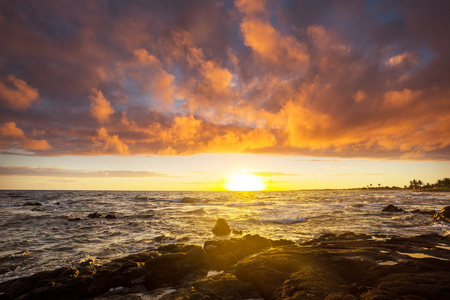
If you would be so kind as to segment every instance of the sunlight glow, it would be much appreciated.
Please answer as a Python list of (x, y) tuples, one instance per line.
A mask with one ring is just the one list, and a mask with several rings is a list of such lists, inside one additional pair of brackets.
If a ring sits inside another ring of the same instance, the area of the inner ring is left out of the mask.
[(266, 185), (262, 181), (260, 177), (252, 174), (245, 173), (241, 174), (230, 174), (228, 178), (227, 182), (224, 186), (224, 188), (230, 191), (260, 191), (266, 189)]

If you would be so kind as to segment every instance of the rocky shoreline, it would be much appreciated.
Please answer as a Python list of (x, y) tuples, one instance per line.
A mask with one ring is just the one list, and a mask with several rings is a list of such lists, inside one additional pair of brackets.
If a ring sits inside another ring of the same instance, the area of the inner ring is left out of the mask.
[(328, 234), (314, 240), (298, 244), (287, 240), (272, 240), (256, 235), (251, 235), (223, 240), (206, 241), (203, 247), (196, 245), (170, 244), (161, 247), (157, 250), (138, 253), (96, 267), (88, 261), (77, 268), (63, 268), (5, 282), (0, 284), (0, 299), (231, 299), (444, 299), (450, 299), (450, 238), (437, 235), (426, 235), (409, 238), (389, 238), (358, 235), (350, 232), (338, 235)]
[[(0, 300), (9, 299), (211, 299), (362, 299), (450, 299), (450, 237), (431, 234), (407, 238), (365, 235), (348, 232), (343, 234), (328, 234), (307, 242), (297, 244), (288, 240), (272, 240), (256, 235), (246, 235), (240, 238), (226, 238), (206, 241), (203, 245), (168, 244), (160, 247), (155, 251), (146, 251), (134, 254), (100, 265), (94, 265), (92, 261), (87, 261), (73, 269), (68, 267), (37, 273), (31, 276), (0, 283)], [(450, 205), (438, 212), (428, 211), (412, 211), (416, 213), (430, 215), (438, 222), (448, 223), (450, 219)], [(229, 235), (232, 230), (224, 219), (219, 219), (212, 231), (218, 236)], [(389, 204), (383, 209), (383, 213), (399, 214), (405, 211)]]

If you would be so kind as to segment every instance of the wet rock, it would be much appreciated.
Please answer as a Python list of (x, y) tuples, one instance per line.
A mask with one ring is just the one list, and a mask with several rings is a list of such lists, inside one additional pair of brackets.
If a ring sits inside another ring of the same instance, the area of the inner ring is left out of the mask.
[(433, 218), (437, 221), (443, 221), (449, 223), (450, 223), (450, 206), (447, 206), (443, 208), (439, 213), (435, 213), (433, 216)]
[(385, 207), (382, 210), (382, 212), (403, 212), (404, 210), (393, 205), (389, 205)]
[(229, 273), (224, 273), (212, 276), (211, 276), (193, 283), (191, 287), (179, 289), (171, 294), (166, 295), (161, 298), (162, 300), (181, 299), (261, 299), (261, 297), (256, 289), (250, 283), (244, 282), (239, 279), (234, 275)]
[[(130, 255), (96, 267), (91, 260), (81, 264), (78, 269), (63, 268), (5, 282), (0, 284), (0, 299), (83, 299), (101, 296), (110, 299), (129, 299), (134, 297), (134, 293), (144, 293), (144, 285), (150, 290), (167, 286), (173, 287), (172, 293), (162, 292), (160, 299), (322, 299), (330, 300), (377, 299), (450, 299), (450, 253), (447, 249), (450, 245), (450, 238), (435, 234), (423, 235), (410, 238), (395, 237), (381, 241), (374, 240), (369, 236), (351, 233), (331, 234), (299, 244), (284, 240), (274, 241), (256, 235), (219, 241), (207, 241), (204, 246), (172, 244), (159, 247), (158, 252), (150, 251)], [(227, 269), (222, 273), (206, 277), (207, 271), (220, 262)], [(380, 261), (393, 261), (392, 265), (379, 264)], [(423, 258), (410, 257), (419, 253)]]
[(160, 251), (164, 251), (169, 252), (147, 260), (145, 264), (145, 284), (148, 289), (153, 289), (167, 285), (179, 284), (183, 279), (190, 278), (198, 278), (206, 276), (207, 272), (205, 268), (206, 266), (205, 254), (202, 248), (194, 245), (182, 246), (175, 245), (175, 247), (160, 248)]
[(228, 235), (230, 234), (231, 230), (226, 220), (222, 218), (219, 218), (216, 223), (212, 231), (216, 236), (223, 236)]
[(22, 205), (26, 206), (42, 206), (42, 204), (38, 202), (27, 202)]
[(273, 246), (273, 242), (270, 240), (258, 235), (247, 235), (240, 239), (234, 238), (229, 240), (217, 241), (206, 241), (204, 244), (204, 248), (208, 262), (208, 266), (212, 269), (218, 270), (222, 270), (230, 267), (246, 256), (256, 253)]
[(447, 206), (443, 208), (440, 212), (440, 213), (444, 218), (449, 219), (450, 219), (450, 206)]
[(436, 212), (432, 210), (423, 210), (418, 209), (411, 211), (413, 213), (425, 215), (434, 215)]
[(113, 214), (109, 214), (104, 217), (107, 219), (117, 219), (117, 217)]
[(86, 217), (93, 218), (101, 218), (102, 216), (100, 213), (96, 212), (90, 214)]

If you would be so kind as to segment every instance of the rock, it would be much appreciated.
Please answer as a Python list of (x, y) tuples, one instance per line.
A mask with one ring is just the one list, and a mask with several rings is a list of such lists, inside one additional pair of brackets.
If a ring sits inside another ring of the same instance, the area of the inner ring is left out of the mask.
[(164, 249), (171, 251), (170, 252), (147, 260), (145, 264), (145, 284), (148, 289), (153, 289), (167, 285), (177, 284), (187, 277), (192, 278), (197, 278), (206, 276), (207, 272), (205, 269), (206, 263), (204, 250), (201, 247), (193, 245), (186, 246), (168, 247)]
[[(78, 269), (66, 268), (37, 273), (31, 276), (0, 283), (0, 299), (81, 299), (99, 297), (106, 299), (132, 299), (136, 293), (146, 296), (154, 291), (145, 291), (144, 283), (148, 290), (157, 289), (158, 299), (288, 299), (365, 300), (388, 299), (450, 299), (450, 253), (447, 249), (450, 245), (450, 237), (431, 234), (408, 238), (396, 237), (379, 241), (365, 235), (350, 233), (331, 234), (299, 244), (295, 244), (286, 240), (274, 241), (255, 235), (247, 235), (242, 238), (232, 238), (228, 240), (204, 242), (206, 246), (172, 244), (159, 247), (158, 252), (148, 251), (134, 254), (97, 266), (91, 261), (83, 262)], [(222, 273), (206, 277), (207, 271), (216, 262), (223, 262), (226, 270)], [(425, 253), (424, 258), (414, 258), (407, 254)], [(385, 265), (378, 263), (390, 260), (393, 264)], [(163, 288), (171, 285), (171, 293)]]
[(222, 218), (219, 218), (216, 223), (212, 231), (216, 236), (223, 236), (228, 235), (230, 234), (231, 230), (226, 220)]
[(441, 216), (442, 216), (447, 219), (450, 219), (450, 206), (447, 206), (443, 208), (440, 212)]
[(38, 202), (27, 202), (22, 205), (26, 206), (42, 206), (42, 204)]
[(389, 205), (385, 207), (382, 210), (382, 212), (403, 212), (404, 210), (393, 205)]
[(434, 215), (436, 212), (432, 210), (423, 210), (417, 209), (410, 212), (413, 213), (427, 215)]
[(146, 284), (147, 288), (152, 289), (160, 287), (169, 284), (176, 284), (180, 282), (183, 277), (192, 272), (201, 269), (198, 263), (193, 260), (188, 258), (185, 253), (170, 253), (153, 258), (146, 262)]
[(162, 297), (161, 300), (182, 299), (256, 299), (262, 299), (255, 287), (250, 284), (251, 283), (243, 282), (234, 275), (229, 273), (222, 273), (202, 279), (193, 283), (192, 287), (179, 289), (176, 291)]
[(270, 240), (258, 235), (247, 235), (240, 239), (234, 238), (229, 240), (217, 241), (206, 241), (204, 245), (204, 250), (205, 250), (209, 268), (217, 270), (223, 270), (230, 267), (246, 256), (256, 253), (273, 246), (273, 242)]
[(75, 218), (68, 218), (68, 221), (79, 221), (82, 219), (78, 217)]
[(437, 221), (441, 221), (445, 222), (450, 223), (450, 206), (447, 206), (443, 208), (439, 213), (435, 213), (433, 216), (433, 218)]
[(90, 218), (101, 218), (102, 216), (100, 213), (96, 212), (92, 213), (87, 216)]
[(243, 231), (242, 230), (238, 230), (234, 229), (232, 231), (233, 234), (238, 235), (242, 235)]
[(117, 217), (113, 214), (109, 214), (104, 217), (107, 219), (117, 219)]

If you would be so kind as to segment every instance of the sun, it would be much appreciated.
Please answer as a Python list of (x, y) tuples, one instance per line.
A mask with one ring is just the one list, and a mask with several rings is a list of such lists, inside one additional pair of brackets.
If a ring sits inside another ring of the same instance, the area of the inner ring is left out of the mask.
[(266, 189), (266, 185), (262, 181), (260, 177), (252, 174), (246, 173), (242, 173), (238, 174), (229, 174), (227, 182), (224, 186), (224, 188), (230, 191), (260, 191)]

